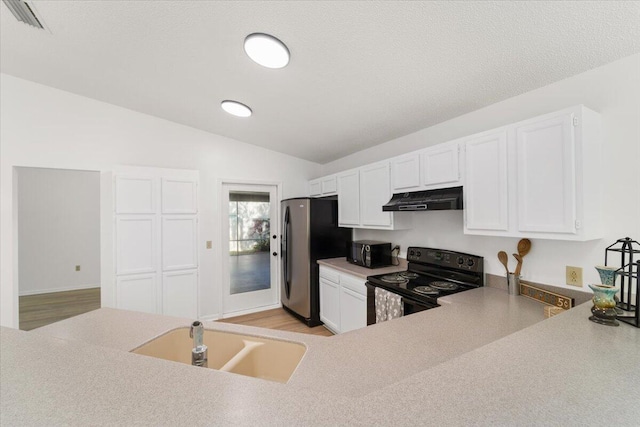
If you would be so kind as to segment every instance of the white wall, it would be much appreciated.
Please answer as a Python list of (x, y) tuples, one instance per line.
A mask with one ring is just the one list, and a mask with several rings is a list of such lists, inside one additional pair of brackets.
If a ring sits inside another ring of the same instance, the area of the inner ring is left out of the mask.
[[(99, 172), (65, 170), (38, 168), (17, 168), (18, 192), (19, 294), (26, 295), (96, 287), (100, 286), (100, 176)], [(75, 271), (75, 265), (81, 265), (80, 271)]]
[[(201, 246), (200, 293), (200, 312), (203, 316), (219, 314), (220, 310), (221, 262), (220, 251), (224, 246), (221, 234), (219, 179), (282, 182), (283, 198), (303, 195), (306, 191), (306, 180), (320, 174), (320, 165), (150, 116), (13, 77), (5, 74), (0, 74), (0, 89), (0, 289), (1, 325), (17, 327), (17, 266), (13, 245), (15, 236), (14, 211), (14, 166), (23, 166), (106, 171), (117, 165), (129, 165), (199, 170), (201, 206), (199, 242)], [(237, 120), (238, 126), (251, 126), (251, 122), (230, 116), (229, 120)], [(205, 250), (205, 240), (213, 240), (215, 249)], [(212, 108), (217, 108), (212, 100)]]
[[(605, 194), (602, 203), (605, 226), (605, 239), (582, 243), (541, 240), (533, 240), (533, 249), (524, 261), (523, 274), (526, 279), (542, 283), (565, 286), (565, 266), (570, 265), (583, 267), (585, 284), (600, 281), (593, 266), (604, 262), (604, 249), (617, 239), (628, 236), (640, 241), (640, 53), (533, 91), (509, 99), (406, 136), (337, 160), (324, 166), (323, 175), (329, 174), (475, 133), (573, 105), (582, 104), (602, 114), (604, 151), (602, 165), (606, 172)], [(504, 275), (504, 269), (497, 260), (497, 251), (504, 250), (510, 254), (516, 252), (517, 239), (470, 236), (463, 234), (463, 217), (460, 211), (407, 213), (412, 217), (414, 226), (412, 230), (392, 232), (388, 231), (356, 231), (355, 237), (361, 239), (376, 239), (401, 244), (403, 253), (409, 245), (427, 246), (468, 252), (486, 257), (485, 268), (488, 273)], [(512, 269), (515, 261), (511, 256)]]

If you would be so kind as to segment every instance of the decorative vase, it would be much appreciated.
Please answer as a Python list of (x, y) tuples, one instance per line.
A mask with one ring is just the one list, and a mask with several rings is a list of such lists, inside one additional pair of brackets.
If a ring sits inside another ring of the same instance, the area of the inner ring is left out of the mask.
[(614, 297), (618, 290), (618, 289), (610, 285), (598, 284), (590, 284), (589, 287), (594, 291), (594, 296), (592, 300), (594, 304), (591, 310), (593, 315), (589, 317), (589, 320), (601, 324), (609, 326), (617, 326), (620, 324), (616, 319), (616, 312), (615, 308), (616, 304)]
[(615, 286), (615, 280), (618, 268), (606, 266), (595, 266), (595, 268), (598, 272), (601, 279), (601, 283), (605, 285), (611, 286)]
[[(615, 286), (615, 282), (616, 278), (619, 268), (599, 265), (594, 267), (598, 271), (602, 284), (610, 286)], [(614, 296), (614, 301), (616, 302), (616, 306), (614, 309), (618, 315), (625, 314), (621, 309), (617, 307), (619, 300), (617, 296)]]

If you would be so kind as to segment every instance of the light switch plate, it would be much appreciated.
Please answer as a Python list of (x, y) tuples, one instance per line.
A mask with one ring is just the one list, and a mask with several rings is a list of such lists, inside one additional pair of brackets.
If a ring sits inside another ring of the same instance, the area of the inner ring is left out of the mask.
[(206, 241), (206, 248), (208, 249), (212, 249), (212, 241)]

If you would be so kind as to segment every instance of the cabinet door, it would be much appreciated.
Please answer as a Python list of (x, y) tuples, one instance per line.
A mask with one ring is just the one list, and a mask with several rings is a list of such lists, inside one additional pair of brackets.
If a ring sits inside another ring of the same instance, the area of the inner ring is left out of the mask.
[(516, 131), (518, 230), (522, 232), (540, 232), (575, 233), (575, 143), (573, 125), (573, 114), (563, 114), (559, 116), (517, 127)]
[(507, 130), (503, 129), (498, 132), (467, 140), (465, 144), (465, 176), (464, 201), (466, 216), (465, 230), (479, 230), (508, 231), (509, 227), (508, 212)]
[(156, 193), (155, 186), (156, 180), (152, 177), (145, 176), (119, 175), (115, 179), (115, 212), (118, 214), (154, 214), (156, 209), (155, 204)]
[(197, 213), (197, 181), (194, 179), (180, 179), (162, 178), (162, 192), (161, 196), (162, 202), (162, 214), (177, 214), (188, 213), (193, 214)]
[(309, 181), (309, 196), (313, 197), (317, 196), (320, 196), (322, 192), (321, 187), (321, 181), (319, 180), (315, 180), (313, 181)]
[(360, 173), (360, 217), (362, 226), (367, 226), (392, 227), (392, 216), (391, 212), (384, 212), (381, 207), (391, 199), (389, 162), (385, 162), (361, 168)]
[(120, 309), (144, 312), (149, 313), (158, 313), (156, 297), (157, 299), (156, 274), (147, 274), (144, 275), (120, 276), (116, 278), (116, 307)]
[(459, 168), (459, 155), (458, 144), (440, 144), (442, 145), (423, 151), (421, 155), (421, 159), (423, 182), (424, 186), (437, 186), (443, 184), (454, 184), (460, 181)]
[(339, 225), (352, 226), (360, 224), (360, 180), (358, 170), (354, 170), (338, 175), (338, 201)]
[(319, 285), (320, 303), (320, 319), (329, 329), (335, 333), (340, 333), (340, 297), (339, 286), (338, 284), (320, 277)]
[(322, 195), (325, 196), (333, 195), (337, 193), (337, 181), (336, 176), (330, 176), (321, 179)]
[(162, 225), (162, 267), (164, 271), (177, 270), (193, 269), (198, 267), (197, 238), (197, 217), (190, 215), (176, 215), (170, 216), (164, 215)]
[(415, 190), (420, 187), (420, 157), (418, 153), (397, 158), (391, 160), (391, 169), (392, 189), (394, 193)]
[(348, 331), (362, 328), (367, 326), (367, 304), (366, 297), (349, 289), (342, 287), (340, 294), (340, 325), (342, 333)]

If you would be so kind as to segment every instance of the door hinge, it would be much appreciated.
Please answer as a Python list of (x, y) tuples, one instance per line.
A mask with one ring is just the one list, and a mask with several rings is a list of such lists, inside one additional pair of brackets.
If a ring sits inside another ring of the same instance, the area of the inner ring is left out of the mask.
[(575, 228), (577, 229), (581, 229), (582, 224), (580, 220), (575, 220)]
[(578, 118), (577, 117), (573, 117), (573, 126), (578, 126), (579, 122)]

